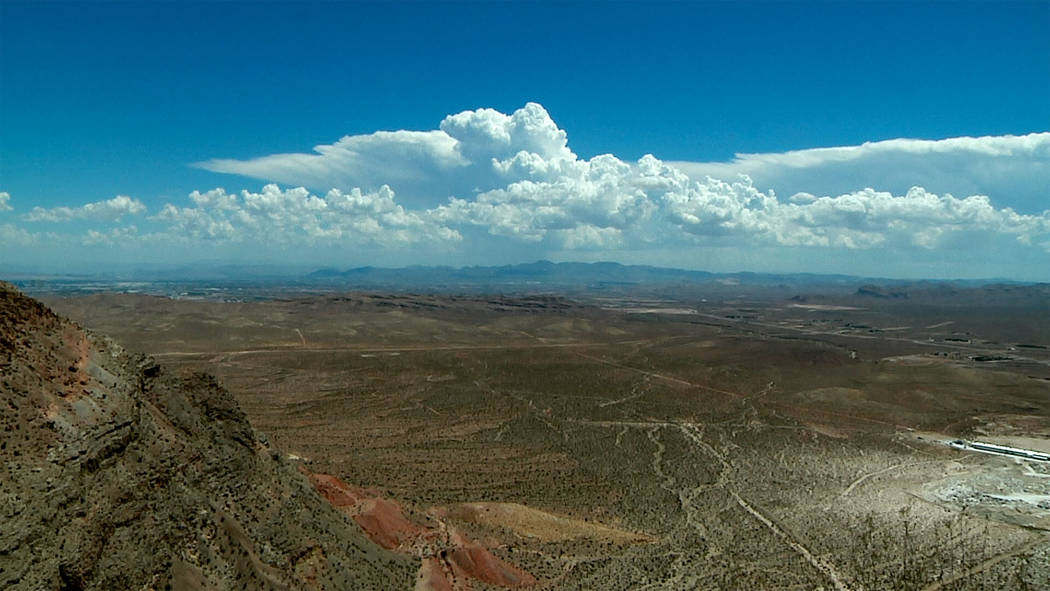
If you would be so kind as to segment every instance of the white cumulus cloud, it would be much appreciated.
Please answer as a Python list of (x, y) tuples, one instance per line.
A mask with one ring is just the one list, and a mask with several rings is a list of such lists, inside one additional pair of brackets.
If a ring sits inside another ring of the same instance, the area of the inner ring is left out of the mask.
[[(629, 162), (608, 154), (582, 160), (570, 148), (569, 139), (541, 105), (530, 103), (510, 114), (483, 108), (447, 116), (436, 130), (383, 132), (345, 137), (310, 154), (278, 154), (247, 160), (209, 160), (200, 167), (268, 180), (259, 192), (193, 191), (184, 202), (166, 204), (137, 226), (92, 228), (79, 242), (100, 247), (136, 242), (148, 248), (202, 252), (224, 244), (240, 253), (269, 252), (276, 256), (336, 265), (359, 253), (400, 253), (387, 261), (469, 264), (548, 258), (616, 259), (704, 269), (715, 257), (724, 267), (778, 270), (780, 264), (795, 264), (795, 270), (853, 272), (855, 260), (867, 260), (869, 272), (893, 274), (878, 265), (906, 265), (925, 271), (938, 261), (973, 261), (975, 268), (997, 272), (1005, 262), (1016, 276), (1045, 276), (1031, 266), (1050, 252), (1050, 212), (1046, 206), (1050, 134), (928, 141), (897, 140), (852, 147), (739, 157), (728, 164), (667, 163), (651, 155)], [(77, 207), (35, 208), (22, 218), (29, 221), (114, 220), (146, 212), (145, 204), (125, 196)], [(12, 226), (0, 233), (11, 244), (32, 239)], [(798, 261), (817, 261), (813, 267), (798, 268)], [(1022, 188), (1003, 198), (1010, 187)]]
[(913, 186), (922, 186), (931, 191), (959, 195), (984, 194), (1003, 205), (1029, 213), (1038, 213), (1050, 206), (1050, 131), (1018, 136), (963, 137), (938, 140), (896, 139), (851, 146), (798, 150), (780, 153), (739, 154), (730, 162), (672, 162), (693, 178), (733, 178), (738, 174), (747, 174), (758, 187), (788, 196), (801, 192), (826, 195), (839, 195), (871, 187), (895, 193), (903, 193)]
[(80, 242), (87, 246), (100, 245), (111, 246), (118, 245), (125, 245), (134, 241), (140, 237), (138, 229), (135, 225), (113, 228), (107, 231), (98, 231), (90, 228)]
[(488, 108), (447, 116), (436, 131), (382, 131), (364, 135), (346, 136), (333, 144), (316, 146), (313, 154), (277, 154), (248, 160), (214, 159), (196, 165), (211, 171), (237, 174), (292, 185), (306, 186), (317, 190), (361, 188), (366, 191), (374, 191), (385, 185), (395, 188), (404, 204), (414, 207), (435, 206), (453, 195), (468, 195), (477, 190), (493, 189), (515, 178), (539, 178), (560, 174), (560, 165), (575, 161), (576, 157), (567, 147), (567, 137), (540, 104), (530, 103), (508, 116)]
[(901, 195), (868, 189), (836, 196), (797, 195), (793, 200), (781, 201), (771, 192), (759, 191), (746, 176), (731, 182), (708, 178), (696, 182), (674, 167), (649, 155), (630, 165), (607, 155), (579, 163), (580, 174), (549, 181), (519, 181), (502, 188), (479, 194), (473, 199), (451, 199), (449, 204), (429, 211), (442, 223), (483, 226), (492, 234), (529, 242), (546, 242), (563, 249), (623, 247), (641, 249), (671, 245), (771, 245), (866, 249), (884, 245), (936, 248), (959, 234), (980, 233), (1015, 239), (1029, 245), (1050, 233), (1050, 214), (1020, 214), (1009, 208), (996, 208), (986, 196), (957, 197), (933, 194), (918, 186)]
[(12, 224), (4, 224), (0, 226), (0, 245), (15, 246), (23, 247), (34, 244), (38, 241), (39, 237), (38, 233), (33, 233)]
[(242, 191), (238, 194), (230, 194), (220, 188), (203, 193), (196, 191), (189, 195), (193, 207), (180, 207), (167, 203), (153, 219), (165, 225), (165, 234), (183, 240), (204, 240), (298, 244), (336, 243), (351, 245), (405, 246), (425, 242), (457, 242), (461, 237), (455, 230), (436, 224), (423, 213), (407, 210), (395, 202), (393, 191), (385, 185), (375, 192), (366, 193), (357, 188), (345, 192), (337, 189), (330, 190), (322, 198), (303, 188), (282, 189), (270, 183), (257, 193)]
[(127, 196), (119, 195), (111, 199), (103, 201), (93, 202), (77, 207), (62, 206), (53, 208), (34, 207), (24, 218), (32, 222), (62, 222), (80, 219), (107, 221), (118, 221), (125, 216), (132, 216), (144, 214), (147, 208), (141, 201)]
[[(337, 187), (321, 198), (304, 189), (266, 188), (261, 196), (191, 194), (197, 208), (166, 207), (158, 218), (174, 223), (187, 235), (216, 238), (270, 235), (284, 239), (321, 239), (407, 243), (415, 232), (420, 241), (462, 241), (464, 235), (483, 236), (527, 246), (537, 253), (593, 250), (642, 251), (673, 247), (734, 246), (820, 247), (853, 250), (885, 247), (921, 249), (966, 246), (962, 236), (981, 236), (1025, 247), (1046, 249), (1050, 212), (1006, 206), (991, 194), (965, 190), (988, 186), (1002, 190), (1012, 182), (1036, 194), (1049, 162), (1050, 134), (928, 141), (898, 140), (847, 147), (764, 155), (742, 155), (729, 164), (667, 163), (649, 155), (630, 163), (608, 154), (580, 160), (570, 149), (567, 135), (540, 104), (530, 103), (508, 115), (489, 108), (450, 115), (433, 131), (397, 131), (345, 137), (333, 145), (318, 146), (313, 154), (281, 154), (243, 161), (213, 160), (200, 165), (208, 169), (315, 187)], [(965, 194), (931, 189), (949, 183)], [(354, 195), (352, 209), (339, 209), (348, 195)]]
[(10, 211), (14, 208), (9, 204), (10, 198), (9, 192), (4, 191), (0, 191), (0, 211)]

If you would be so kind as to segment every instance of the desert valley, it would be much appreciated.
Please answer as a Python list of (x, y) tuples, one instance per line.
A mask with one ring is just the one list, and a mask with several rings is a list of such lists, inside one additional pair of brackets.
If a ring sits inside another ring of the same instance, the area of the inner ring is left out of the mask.
[[(129, 351), (150, 356), (127, 372), (172, 380), (144, 393), (188, 387), (206, 415), (188, 429), (171, 417), (171, 402), (149, 402), (169, 417), (152, 427), (179, 441), (210, 428), (207, 417), (245, 414), (239, 437), (254, 451), (202, 451), (199, 461), (142, 433), (92, 462), (90, 474), (141, 496), (145, 480), (126, 465), (168, 456), (164, 482), (149, 481), (151, 504), (190, 486), (176, 484), (202, 463), (230, 473), (208, 487), (224, 495), (180, 527), (185, 535), (146, 567), (158, 589), (270, 584), (273, 588), (341, 588), (337, 575), (379, 588), (456, 589), (528, 588), (581, 589), (790, 588), (881, 589), (1046, 589), (1050, 574), (1050, 465), (1037, 454), (1050, 453), (1050, 293), (1045, 285), (761, 285), (723, 280), (560, 290), (503, 290), (503, 295), (340, 291), (285, 293), (209, 291), (205, 297), (116, 293), (40, 295), (47, 305), (78, 324), (54, 324), (48, 338), (75, 353), (109, 335)], [(9, 523), (26, 523), (12, 496), (64, 489), (72, 505), (51, 506), (59, 543), (66, 529), (105, 520), (108, 530), (102, 542), (82, 533), (77, 580), (85, 588), (110, 588), (105, 557), (118, 549), (123, 528), (141, 527), (144, 514), (118, 516), (92, 504), (82, 459), (77, 477), (39, 440), (34, 453), (3, 451), (15, 484), (47, 480), (46, 488), (5, 491)], [(49, 437), (88, 437), (87, 410), (59, 386), (46, 408), (20, 408), (47, 417)], [(57, 372), (96, 401), (92, 413), (116, 403), (99, 392), (123, 375), (98, 360), (86, 368), (59, 355)], [(45, 575), (23, 562), (27, 547), (41, 545), (5, 527), (0, 565), (7, 584), (30, 589)], [(247, 559), (194, 551), (195, 527), (207, 532), (212, 546), (240, 551)], [(1031, 457), (981, 452), (973, 443), (1027, 450)], [(18, 363), (4, 365), (5, 397), (10, 394)], [(23, 356), (17, 338), (6, 342), (8, 360)], [(280, 529), (286, 548), (267, 538)], [(228, 409), (213, 412), (212, 394)], [(323, 513), (313, 499), (328, 499)], [(310, 523), (287, 526), (309, 514)]]

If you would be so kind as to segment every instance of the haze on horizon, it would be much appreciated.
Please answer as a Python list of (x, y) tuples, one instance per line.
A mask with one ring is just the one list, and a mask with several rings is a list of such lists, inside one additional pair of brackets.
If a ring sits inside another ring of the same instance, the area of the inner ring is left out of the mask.
[(46, 4), (4, 2), (0, 15), (0, 272), (103, 270), (139, 265), (187, 265), (202, 261), (309, 267), (506, 264), (533, 261), (600, 261), (720, 271), (841, 273), (885, 277), (1050, 279), (1050, 5), (1044, 2), (892, 4), (544, 4), (266, 4), (262, 5)]

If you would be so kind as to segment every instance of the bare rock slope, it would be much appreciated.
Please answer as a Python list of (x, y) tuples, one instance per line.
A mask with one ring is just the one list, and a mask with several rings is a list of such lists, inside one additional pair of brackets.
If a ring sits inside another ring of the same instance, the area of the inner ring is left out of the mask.
[(174, 376), (146, 358), (130, 356), (111, 340), (89, 333), (4, 283), (0, 284), (0, 588), (25, 589), (391, 589), (412, 587), (418, 565), (369, 541), (357, 525), (315, 493), (305, 477), (251, 427), (231, 396), (208, 375)]

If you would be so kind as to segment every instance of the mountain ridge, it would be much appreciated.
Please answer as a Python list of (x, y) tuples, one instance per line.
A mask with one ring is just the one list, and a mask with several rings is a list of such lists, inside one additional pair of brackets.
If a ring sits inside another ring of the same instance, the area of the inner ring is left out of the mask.
[(6, 468), (0, 492), (0, 586), (16, 589), (203, 589), (220, 588), (295, 589), (409, 588), (416, 568), (409, 559), (378, 548), (355, 525), (318, 495), (297, 466), (253, 429), (231, 395), (207, 374), (173, 375), (147, 357), (128, 354), (110, 339), (84, 330), (8, 285), (0, 282), (0, 401), (4, 406), (0, 455)]

